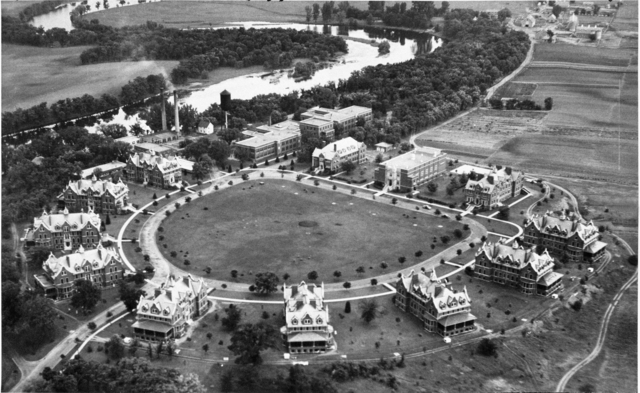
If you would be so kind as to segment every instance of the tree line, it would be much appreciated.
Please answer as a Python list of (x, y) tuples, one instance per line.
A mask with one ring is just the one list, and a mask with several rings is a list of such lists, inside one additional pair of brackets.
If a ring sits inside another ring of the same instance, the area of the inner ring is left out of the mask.
[(33, 4), (28, 6), (19, 13), (19, 19), (26, 22), (31, 21), (34, 17), (48, 13), (56, 9), (57, 6), (63, 4), (63, 0), (50, 0), (39, 3)]

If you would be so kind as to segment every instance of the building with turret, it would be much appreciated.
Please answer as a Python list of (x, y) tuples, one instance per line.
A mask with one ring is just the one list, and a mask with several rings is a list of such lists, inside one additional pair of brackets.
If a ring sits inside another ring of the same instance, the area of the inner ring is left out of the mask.
[(90, 209), (97, 213), (112, 214), (119, 214), (124, 206), (128, 203), (128, 194), (129, 190), (126, 184), (123, 183), (121, 178), (116, 184), (108, 180), (98, 180), (94, 174), (90, 180), (84, 180), (70, 181), (61, 196), (64, 201), (65, 206), (71, 211), (76, 212)]
[(353, 162), (356, 166), (365, 162), (366, 158), (366, 145), (350, 137), (348, 137), (326, 145), (323, 149), (317, 148), (313, 150), (312, 157), (312, 169), (317, 169), (322, 171), (327, 170), (334, 172), (341, 170), (342, 163), (348, 161)]
[(511, 246), (504, 243), (504, 238), (497, 243), (485, 242), (476, 253), (475, 258), (474, 276), (487, 281), (491, 281), (517, 288), (520, 292), (530, 295), (548, 296), (557, 291), (563, 290), (562, 274), (553, 271), (554, 261), (546, 249), (538, 255), (533, 248), (527, 249), (515, 242)]
[(39, 217), (34, 218), (33, 226), (28, 236), (33, 238), (33, 242), (38, 246), (68, 251), (79, 248), (81, 246), (88, 248), (98, 247), (101, 237), (100, 229), (101, 225), (101, 218), (90, 209), (86, 212), (74, 213), (70, 213), (66, 207), (62, 213), (54, 214), (48, 214), (46, 211)]
[(599, 231), (592, 221), (587, 222), (576, 217), (563, 215), (557, 216), (550, 212), (543, 214), (537, 214), (525, 220), (524, 227), (524, 243), (529, 246), (541, 246), (549, 250), (549, 253), (569, 262), (598, 262), (605, 254), (607, 243), (598, 240), (599, 236)]
[(329, 323), (329, 308), (324, 302), (324, 284), (319, 287), (314, 284), (307, 285), (304, 281), (297, 285), (288, 286), (284, 283), (284, 312), (286, 325), (281, 328), (281, 332), (290, 353), (324, 353), (334, 345), (333, 328)]
[(403, 311), (411, 313), (422, 322), (424, 330), (446, 337), (460, 334), (476, 330), (475, 323), (476, 318), (471, 312), (471, 300), (467, 293), (466, 287), (459, 291), (453, 289), (436, 276), (435, 270), (428, 276), (422, 272), (416, 273), (412, 270), (407, 276), (402, 275), (396, 284), (396, 292), (395, 305)]
[(464, 189), (466, 200), (468, 204), (491, 209), (498, 206), (504, 201), (520, 194), (522, 190), (524, 181), (524, 175), (522, 172), (513, 170), (509, 167), (504, 168), (498, 167), (494, 167), (491, 172), (485, 175), (475, 175), (483, 177), (477, 179), (468, 181)]

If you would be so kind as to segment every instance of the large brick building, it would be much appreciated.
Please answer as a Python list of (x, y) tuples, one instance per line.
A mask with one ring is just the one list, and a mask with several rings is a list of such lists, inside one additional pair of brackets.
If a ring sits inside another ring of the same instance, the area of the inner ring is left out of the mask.
[(466, 198), (466, 203), (490, 209), (501, 205), (501, 202), (520, 194), (523, 188), (524, 176), (522, 172), (513, 170), (509, 167), (497, 169), (495, 166), (492, 171), (485, 175), (476, 175), (482, 178), (475, 180), (469, 180), (466, 185), (464, 190)]
[(316, 138), (331, 141), (335, 140), (335, 134), (334, 123), (331, 119), (317, 118), (308, 118), (300, 121), (300, 128), (301, 134), (305, 139), (312, 138)]
[(424, 147), (419, 147), (414, 150), (378, 164), (374, 172), (374, 176), (375, 184), (379, 187), (387, 187), (393, 190), (398, 190), (402, 192), (409, 192), (422, 185), (434, 179), (439, 175), (445, 172), (447, 163), (446, 160), (446, 154), (439, 149)]
[(540, 255), (532, 249), (525, 249), (514, 241), (513, 246), (506, 245), (502, 239), (500, 242), (493, 244), (487, 241), (480, 247), (475, 256), (475, 263), (474, 276), (487, 281), (491, 281), (517, 288), (522, 292), (528, 295), (536, 294), (544, 297), (562, 289), (562, 274), (553, 271), (554, 260), (545, 249)]
[(126, 184), (120, 179), (118, 183), (114, 183), (109, 180), (97, 180), (94, 174), (91, 180), (84, 180), (70, 181), (62, 194), (65, 205), (70, 211), (76, 212), (90, 209), (97, 213), (110, 214), (119, 214), (128, 201), (128, 194), (129, 190)]
[(324, 302), (324, 285), (319, 287), (314, 284), (307, 285), (304, 281), (297, 285), (288, 286), (284, 283), (284, 312), (286, 325), (281, 328), (282, 335), (287, 344), (290, 353), (321, 353), (327, 351), (333, 344), (333, 327), (329, 324), (329, 312), (328, 307)]
[(300, 127), (297, 123), (290, 121), (286, 121), (273, 125), (266, 125), (258, 127), (256, 131), (249, 133), (244, 133), (244, 135), (253, 135), (246, 139), (232, 143), (236, 154), (243, 151), (255, 162), (260, 162), (269, 159), (292, 153), (300, 149), (301, 143)]
[(319, 107), (312, 108), (301, 114), (301, 118), (303, 121), (307, 119), (328, 120), (342, 127), (343, 131), (347, 133), (356, 127), (359, 119), (364, 123), (373, 119), (372, 108), (369, 108), (355, 105), (338, 110)]
[(350, 137), (348, 137), (326, 145), (323, 149), (315, 148), (312, 154), (312, 169), (317, 169), (321, 171), (327, 170), (335, 172), (340, 170), (342, 162), (350, 161), (357, 165), (364, 163), (366, 159), (366, 145)]
[(76, 249), (82, 246), (86, 248), (95, 247), (100, 243), (101, 235), (100, 231), (101, 223), (101, 218), (90, 209), (87, 213), (82, 212), (78, 213), (70, 213), (66, 207), (61, 214), (50, 214), (43, 212), (42, 216), (34, 218), (34, 222), (33, 227), (30, 231), (29, 237), (33, 236), (33, 240), (37, 246), (41, 246), (51, 248), (69, 251)]
[(396, 284), (397, 295), (394, 304), (404, 312), (409, 312), (418, 318), (423, 324), (423, 328), (427, 331), (436, 333), (446, 337), (460, 334), (475, 330), (475, 323), (476, 317), (470, 313), (471, 300), (468, 295), (465, 287), (459, 292), (449, 287), (439, 279), (433, 270), (429, 276), (421, 272), (416, 273), (412, 270), (408, 276), (401, 275)]
[(58, 257), (51, 253), (49, 257), (43, 264), (44, 274), (34, 275), (36, 286), (42, 289), (47, 297), (51, 297), (59, 300), (69, 298), (73, 293), (73, 289), (77, 280), (89, 280), (93, 285), (103, 289), (115, 286), (123, 278), (125, 271), (125, 266), (114, 248), (104, 248), (99, 242), (95, 249), (85, 249), (81, 245), (76, 252)]
[(525, 220), (524, 227), (524, 241), (526, 245), (546, 247), (551, 254), (570, 262), (595, 262), (604, 257), (607, 244), (598, 240), (599, 230), (591, 221), (586, 222), (575, 217), (555, 216), (550, 212), (540, 215), (535, 215)]
[(127, 180), (142, 183), (150, 186), (162, 188), (168, 188), (174, 185), (180, 185), (182, 178), (182, 168), (176, 156), (168, 157), (168, 158), (161, 155), (150, 154), (146, 153), (139, 153), (129, 156), (125, 170), (125, 175)]
[(141, 297), (137, 307), (136, 321), (133, 325), (135, 338), (150, 341), (163, 341), (182, 337), (186, 332), (187, 327), (191, 324), (194, 319), (203, 316), (211, 306), (207, 298), (208, 287), (202, 278), (194, 278), (190, 275), (179, 278), (169, 276), (165, 282), (151, 295), (147, 297)]

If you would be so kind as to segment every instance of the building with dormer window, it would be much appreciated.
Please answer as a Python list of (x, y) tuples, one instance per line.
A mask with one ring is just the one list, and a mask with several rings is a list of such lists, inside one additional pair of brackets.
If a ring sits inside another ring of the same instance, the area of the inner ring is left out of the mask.
[(509, 167), (503, 168), (494, 167), (491, 172), (485, 175), (476, 175), (482, 178), (475, 180), (469, 180), (465, 186), (464, 192), (467, 204), (483, 207), (490, 209), (501, 205), (501, 202), (520, 194), (523, 188), (524, 176), (522, 172), (513, 170)]
[(476, 317), (470, 313), (471, 307), (471, 300), (467, 293), (466, 287), (460, 292), (449, 287), (436, 276), (434, 269), (429, 276), (422, 272), (416, 273), (412, 270), (407, 276), (402, 275), (396, 284), (397, 293), (394, 304), (404, 312), (409, 312), (418, 318), (423, 324), (424, 330), (436, 333), (445, 337), (461, 334), (475, 330), (475, 323)]
[(61, 196), (64, 201), (66, 207), (71, 211), (81, 211), (86, 209), (90, 209), (97, 213), (112, 214), (119, 214), (124, 206), (128, 203), (128, 194), (129, 190), (126, 184), (123, 183), (121, 178), (116, 184), (108, 180), (98, 180), (94, 174), (91, 180), (84, 180), (70, 181)]
[(193, 320), (202, 316), (209, 310), (210, 304), (207, 298), (208, 287), (204, 282), (203, 278), (193, 278), (190, 274), (181, 278), (170, 277), (151, 295), (147, 297), (141, 297), (137, 307), (136, 322), (132, 325), (136, 338), (148, 341), (163, 341), (182, 337)]
[(95, 286), (103, 289), (115, 286), (123, 278), (125, 271), (125, 266), (117, 252), (112, 248), (105, 248), (99, 242), (95, 249), (85, 249), (81, 245), (76, 252), (58, 257), (51, 253), (49, 257), (43, 264), (44, 274), (34, 275), (36, 286), (44, 291), (45, 296), (59, 300), (69, 298), (73, 293), (75, 282), (82, 279), (89, 281)]
[(599, 241), (599, 231), (592, 221), (586, 222), (573, 216), (554, 216), (550, 211), (542, 215), (535, 215), (525, 220), (524, 227), (524, 241), (526, 245), (546, 247), (550, 253), (570, 262), (595, 262), (604, 257), (607, 243)]
[(475, 263), (474, 276), (487, 281), (491, 281), (517, 288), (523, 293), (530, 295), (535, 294), (543, 296), (548, 296), (563, 288), (562, 279), (563, 275), (553, 271), (554, 261), (546, 249), (541, 254), (537, 254), (533, 249), (526, 250), (515, 241), (511, 246), (505, 244), (503, 238), (497, 243), (485, 242), (479, 249), (475, 256)]
[(287, 345), (290, 353), (324, 353), (333, 346), (333, 327), (329, 324), (329, 312), (328, 307), (324, 302), (324, 284), (319, 287), (314, 284), (308, 285), (304, 281), (297, 285), (288, 286), (284, 283), (284, 312), (286, 323), (280, 330)]
[(340, 170), (342, 162), (350, 161), (357, 165), (364, 163), (366, 159), (366, 145), (350, 137), (348, 137), (327, 145), (323, 149), (315, 148), (312, 154), (312, 169), (317, 169), (321, 171), (327, 170), (333, 172)]
[(90, 209), (86, 213), (82, 212), (78, 213), (70, 213), (66, 207), (61, 214), (50, 214), (43, 212), (42, 216), (38, 218), (34, 218), (33, 228), (29, 230), (28, 237), (33, 239), (36, 246), (40, 246), (68, 251), (79, 248), (81, 245), (85, 248), (91, 248), (95, 247), (99, 244), (101, 237), (100, 229), (101, 225), (101, 218)]
[(180, 185), (182, 178), (182, 167), (176, 156), (167, 158), (160, 155), (145, 153), (140, 152), (129, 157), (125, 171), (126, 180), (139, 182), (145, 185), (162, 188), (168, 188), (174, 185)]

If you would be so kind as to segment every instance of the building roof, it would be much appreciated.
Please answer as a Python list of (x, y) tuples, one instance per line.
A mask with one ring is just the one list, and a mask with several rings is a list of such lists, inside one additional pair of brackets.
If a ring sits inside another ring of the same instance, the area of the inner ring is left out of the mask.
[(142, 149), (155, 152), (156, 153), (164, 153), (173, 151), (173, 149), (169, 147), (159, 145), (154, 143), (142, 142), (135, 145), (137, 149)]
[(479, 187), (485, 192), (492, 192), (496, 185), (503, 182), (509, 182), (517, 180), (519, 177), (524, 176), (522, 172), (513, 170), (509, 167), (498, 169), (495, 166), (493, 169), (479, 180), (469, 180), (464, 188), (470, 191)]
[(44, 157), (42, 156), (37, 156), (31, 161), (36, 165), (41, 165), (44, 159)]
[(64, 191), (70, 190), (77, 195), (84, 195), (89, 194), (103, 196), (106, 192), (115, 197), (128, 192), (128, 186), (120, 180), (116, 183), (114, 183), (109, 180), (99, 180), (98, 181), (94, 174), (91, 180), (84, 180), (70, 181)]
[(444, 155), (440, 149), (422, 147), (418, 147), (412, 151), (406, 153), (398, 156), (386, 161), (381, 164), (387, 168), (400, 169), (404, 169), (408, 170)]
[(341, 122), (350, 118), (362, 116), (372, 112), (372, 108), (370, 108), (355, 105), (337, 110), (334, 109), (324, 108), (318, 106), (310, 109), (300, 116), (304, 119), (314, 118), (319, 119), (329, 120), (337, 122)]
[(257, 131), (263, 133), (263, 134), (268, 133), (273, 133), (275, 134), (283, 132), (288, 133), (300, 133), (300, 127), (298, 122), (290, 120), (286, 120), (279, 123), (274, 124), (270, 125), (262, 125), (256, 128)]
[(372, 112), (371, 108), (354, 105), (349, 107), (348, 107), (338, 110), (338, 112), (344, 115), (351, 116), (356, 116), (356, 117), (365, 115)]
[(538, 279), (537, 282), (539, 283), (543, 283), (546, 285), (550, 285), (557, 281), (557, 280), (562, 278), (564, 275), (560, 273), (551, 271), (546, 274)]
[(473, 314), (469, 313), (457, 313), (459, 314), (448, 315), (440, 319), (438, 322), (444, 326), (449, 326), (454, 325), (465, 322), (475, 320), (477, 319)]
[[(327, 324), (329, 320), (328, 309), (323, 300), (324, 296), (324, 284), (319, 287), (314, 284), (307, 285), (303, 280), (299, 285), (293, 285), (288, 287), (284, 284), (285, 317), (287, 326), (298, 325), (303, 325), (302, 320), (309, 317), (312, 321), (306, 326), (323, 326)], [(318, 318), (322, 319), (321, 323)]]
[(538, 273), (542, 272), (548, 268), (553, 268), (553, 259), (545, 248), (543, 253), (539, 255), (531, 248), (526, 250), (515, 241), (510, 245), (504, 244), (504, 238), (496, 243), (486, 242), (477, 250), (476, 257), (483, 253), (494, 263), (510, 267), (519, 270), (524, 268), (529, 265)]
[(442, 282), (436, 275), (434, 269), (429, 276), (422, 272), (416, 273), (412, 270), (408, 276), (401, 275), (397, 285), (402, 285), (409, 292), (428, 301), (432, 300), (438, 314), (443, 311), (451, 311), (462, 310), (469, 306), (471, 300), (467, 293), (466, 287), (464, 287), (462, 292), (455, 293)]
[(98, 214), (95, 214), (90, 207), (87, 213), (82, 212), (78, 213), (70, 213), (66, 207), (62, 213), (54, 214), (48, 214), (45, 210), (39, 218), (34, 218), (34, 231), (37, 231), (41, 226), (52, 232), (62, 232), (66, 223), (72, 231), (78, 231), (84, 228), (88, 225), (91, 225), (99, 231), (101, 220)]
[(379, 147), (388, 148), (393, 146), (394, 145), (385, 142), (382, 142), (375, 144), (375, 147)]
[(208, 126), (212, 124), (208, 119), (203, 119), (198, 123), (198, 127), (201, 128), (205, 128), (210, 127)]
[(607, 246), (607, 243), (599, 241), (595, 241), (591, 243), (585, 248), (585, 251), (594, 254), (599, 251), (603, 249)]
[(141, 140), (143, 141), (159, 139), (173, 138), (181, 136), (174, 132), (168, 131), (164, 131), (166, 132), (160, 132), (141, 136)]
[(592, 221), (586, 222), (575, 217), (568, 217), (564, 215), (560, 216), (555, 216), (549, 211), (544, 214), (539, 215), (537, 214), (526, 220), (525, 227), (533, 225), (540, 231), (565, 238), (569, 238), (576, 234), (584, 241), (597, 235), (599, 231)]
[(340, 157), (340, 156), (356, 152), (363, 146), (363, 143), (357, 141), (351, 137), (347, 137), (335, 142), (330, 143), (321, 149), (317, 148), (313, 151), (312, 157), (320, 158), (321, 156), (325, 159), (332, 160), (336, 155)]
[(43, 264), (43, 269), (54, 279), (59, 275), (67, 272), (73, 275), (83, 271), (83, 269), (87, 264), (93, 269), (100, 269), (104, 268), (110, 264), (122, 264), (120, 257), (114, 248), (104, 248), (100, 242), (95, 249), (89, 249), (85, 250), (81, 245), (76, 252), (58, 257), (51, 253), (49, 257)]
[(321, 126), (329, 124), (333, 124), (333, 121), (330, 119), (313, 117), (311, 118), (305, 119), (300, 121), (300, 124), (302, 124), (314, 126)]
[(140, 152), (136, 154), (131, 155), (129, 159), (132, 163), (138, 167), (140, 167), (144, 165), (148, 165), (152, 167), (156, 167), (163, 173), (181, 167), (177, 157), (173, 156), (168, 158), (158, 155)]
[(165, 333), (172, 329), (172, 325), (156, 321), (146, 320), (137, 320), (132, 326), (133, 328), (137, 328), (164, 333)]
[(142, 295), (137, 307), (137, 314), (141, 316), (151, 316), (158, 315), (164, 317), (169, 317), (173, 315), (178, 308), (184, 307), (186, 302), (190, 302), (198, 297), (203, 290), (206, 294), (208, 288), (204, 282), (203, 278), (195, 279), (189, 274), (180, 278), (176, 278), (172, 276), (167, 277), (166, 281), (152, 294), (145, 298)]
[(285, 130), (281, 130), (277, 132), (271, 132), (264, 134), (259, 135), (243, 140), (234, 142), (234, 144), (244, 147), (249, 147), (258, 148), (275, 142), (279, 142), (278, 143), (293, 137), (299, 137), (300, 135), (299, 131)]
[(108, 172), (113, 170), (117, 170), (126, 167), (126, 164), (119, 161), (112, 161), (112, 162), (105, 164), (85, 169), (80, 172), (80, 177), (84, 179), (89, 177), (93, 175), (96, 169), (100, 168), (102, 172)]
[(176, 157), (176, 158), (181, 169), (192, 173), (193, 169), (194, 162), (180, 157)]
[(288, 336), (287, 341), (290, 342), (298, 342), (321, 341), (326, 341), (329, 337), (313, 332), (303, 332), (299, 333), (293, 333)]
[(130, 144), (139, 142), (140, 141), (140, 137), (136, 136), (127, 136), (123, 137), (115, 139), (115, 142), (122, 142)]

